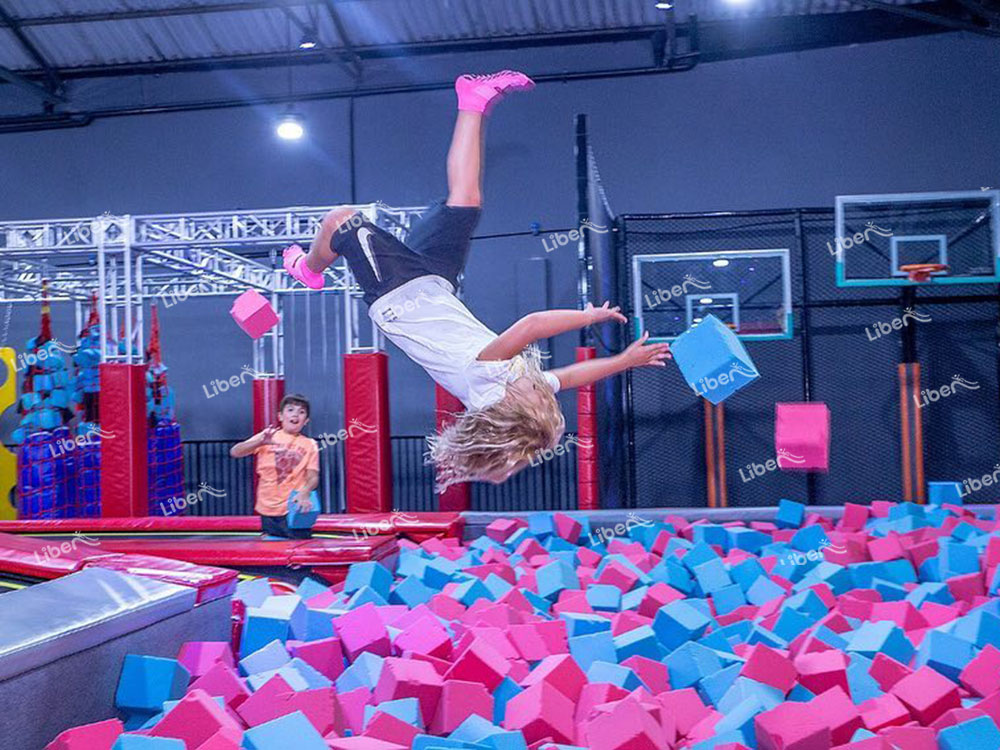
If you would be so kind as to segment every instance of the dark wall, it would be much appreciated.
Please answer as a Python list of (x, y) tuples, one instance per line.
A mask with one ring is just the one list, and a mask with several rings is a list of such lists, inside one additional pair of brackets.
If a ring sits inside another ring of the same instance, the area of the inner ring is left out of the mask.
[[(571, 228), (576, 220), (573, 114), (588, 113), (595, 148), (612, 204), (618, 212), (690, 211), (832, 204), (837, 193), (963, 189), (1000, 184), (1000, 147), (996, 132), (1000, 45), (989, 39), (956, 34), (702, 65), (684, 74), (544, 85), (499, 107), (491, 121), (487, 153), (486, 206), (480, 234), (528, 231), (533, 221), (547, 228)], [(0, 220), (122, 213), (148, 213), (331, 204), (351, 201), (349, 105), (345, 100), (302, 104), (310, 133), (306, 143), (282, 144), (271, 135), (273, 109), (255, 108), (100, 120), (85, 129), (0, 136)], [(443, 194), (445, 153), (454, 109), (450, 91), (363, 98), (355, 101), (355, 200), (416, 205)], [(234, 438), (249, 431), (249, 394), (238, 390), (207, 399), (201, 386), (236, 373), (250, 360), (250, 345), (228, 318), (229, 300), (189, 301), (162, 311), (164, 352), (177, 393), (186, 438)], [(576, 306), (575, 246), (546, 252), (540, 236), (476, 241), (467, 274), (467, 301), (475, 313), (497, 330), (537, 306)], [(310, 302), (308, 335), (304, 301), (288, 316), (287, 372), (291, 387), (317, 399), (316, 432), (339, 427), (340, 384), (336, 364), (322, 356), (319, 302)], [(391, 363), (393, 431), (412, 435), (432, 428), (431, 381), (395, 351)], [(19, 346), (37, 327), (37, 308), (16, 308), (5, 342)], [(568, 362), (577, 339), (569, 334), (554, 344), (554, 364)], [(71, 338), (72, 312), (58, 313), (56, 335)], [(605, 68), (615, 65), (613, 48), (601, 48)], [(504, 64), (530, 67), (531, 57), (520, 55)]]

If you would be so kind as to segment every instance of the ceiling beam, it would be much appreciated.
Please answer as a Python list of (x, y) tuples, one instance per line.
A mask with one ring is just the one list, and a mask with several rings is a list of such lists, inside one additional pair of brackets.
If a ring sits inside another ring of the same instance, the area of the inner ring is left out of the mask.
[(11, 16), (0, 3), (0, 20), (15, 37), (22, 48), (43, 72), (46, 80), (46, 86), (51, 94), (59, 94), (63, 88), (63, 83), (58, 74), (23, 30), (17, 20)]
[(49, 90), (49, 89), (19, 74), (4, 67), (0, 66), (0, 79), (38, 97), (48, 104), (66, 103), (66, 99), (62, 96)]
[(330, 18), (341, 41), (346, 59), (356, 81), (360, 81), (363, 73), (361, 59), (355, 50), (340, 16), (335, 6), (334, 0), (324, 0), (324, 5)]
[(188, 5), (151, 9), (136, 9), (111, 12), (73, 13), (20, 17), (17, 22), (22, 28), (26, 27), (52, 25), (67, 25), (83, 23), (94, 23), (135, 20), (176, 16), (206, 15), (219, 13), (240, 12), (320, 5), (325, 0), (249, 0), (245, 2), (233, 2), (197, 5)]
[(1000, 31), (986, 26), (981, 26), (962, 19), (949, 17), (906, 6), (894, 5), (876, 0), (850, 0), (851, 2), (872, 10), (877, 10), (937, 25), (946, 28), (958, 31), (965, 31), (995, 38), (1000, 37)]

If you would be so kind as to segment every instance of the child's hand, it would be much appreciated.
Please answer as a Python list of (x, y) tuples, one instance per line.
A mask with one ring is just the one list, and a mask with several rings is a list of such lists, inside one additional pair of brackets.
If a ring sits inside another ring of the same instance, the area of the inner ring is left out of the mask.
[(299, 490), (292, 497), (292, 501), (301, 512), (308, 512), (312, 510), (310, 499), (310, 493), (305, 491)]
[(621, 313), (619, 306), (609, 307), (610, 303), (606, 301), (602, 306), (595, 308), (593, 304), (588, 302), (584, 311), (589, 314), (591, 324), (594, 324), (611, 320), (621, 323), (627, 322), (627, 318)]
[(653, 366), (662, 367), (666, 366), (665, 359), (672, 359), (668, 343), (645, 344), (650, 335), (646, 331), (642, 336), (631, 344), (621, 355), (629, 369), (644, 366)]
[(270, 425), (261, 433), (259, 446), (268, 445), (273, 444), (273, 436), (277, 428), (275, 425)]

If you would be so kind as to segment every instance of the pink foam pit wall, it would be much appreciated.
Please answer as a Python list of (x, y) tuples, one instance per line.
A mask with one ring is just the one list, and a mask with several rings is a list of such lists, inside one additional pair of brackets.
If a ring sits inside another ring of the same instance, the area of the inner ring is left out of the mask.
[(511, 730), (521, 730), (527, 742), (531, 743), (548, 738), (558, 743), (573, 744), (575, 736), (574, 709), (574, 702), (553, 686), (545, 682), (540, 682), (531, 686), (508, 701), (504, 721), (504, 727)]
[(204, 743), (221, 730), (226, 729), (239, 732), (243, 729), (212, 696), (199, 688), (187, 693), (150, 731), (151, 736), (179, 739), (184, 741), (187, 747), (195, 748)]
[(279, 317), (271, 305), (265, 297), (255, 290), (248, 290), (236, 298), (230, 310), (230, 314), (239, 327), (253, 339), (259, 339), (279, 322)]
[(778, 458), (778, 465), (780, 469), (826, 471), (829, 467), (830, 413), (825, 404), (818, 402), (811, 403), (775, 403), (775, 447)]
[(122, 722), (116, 719), (109, 720), (83, 725), (69, 729), (61, 733), (50, 743), (46, 746), (45, 750), (110, 750), (117, 739), (124, 731)]

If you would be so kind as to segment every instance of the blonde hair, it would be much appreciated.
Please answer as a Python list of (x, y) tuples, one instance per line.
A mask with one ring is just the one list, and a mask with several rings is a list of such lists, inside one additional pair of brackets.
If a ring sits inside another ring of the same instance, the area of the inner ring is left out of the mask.
[(428, 438), (428, 461), (436, 466), (436, 491), (441, 493), (451, 485), (466, 481), (488, 480), (508, 472), (520, 463), (528, 462), (537, 452), (557, 446), (565, 428), (565, 420), (553, 389), (545, 379), (541, 365), (542, 354), (532, 345), (514, 359), (515, 372), (540, 388), (542, 406), (519, 397), (516, 391), (509, 389), (503, 399), (485, 408), (460, 414), (454, 422), (439, 433)]

